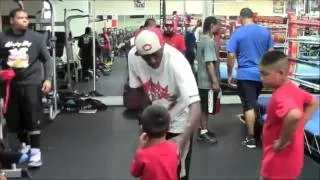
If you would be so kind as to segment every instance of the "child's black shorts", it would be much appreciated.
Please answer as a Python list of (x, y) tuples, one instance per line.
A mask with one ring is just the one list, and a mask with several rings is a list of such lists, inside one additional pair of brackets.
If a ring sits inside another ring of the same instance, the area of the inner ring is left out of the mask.
[(41, 84), (35, 85), (11, 85), (10, 89), (10, 93), (7, 111), (5, 115), (6, 121), (7, 126), (10, 132), (33, 131), (39, 130), (39, 126), (41, 121), (42, 121), (43, 115), (42, 101), (42, 97)]
[[(199, 94), (201, 102), (201, 106), (202, 112), (209, 114), (208, 108), (209, 110), (208, 103), (208, 94), (210, 89), (199, 89)], [(216, 105), (218, 104), (216, 103), (218, 98), (219, 92), (214, 92), (213, 102), (214, 104), (214, 110), (217, 109)], [(214, 115), (217, 112), (213, 112)]]

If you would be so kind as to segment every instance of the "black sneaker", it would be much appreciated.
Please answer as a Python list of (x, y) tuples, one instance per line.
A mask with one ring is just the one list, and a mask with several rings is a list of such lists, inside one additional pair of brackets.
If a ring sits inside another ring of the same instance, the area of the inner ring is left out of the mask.
[(217, 141), (216, 137), (214, 137), (210, 136), (208, 132), (203, 134), (198, 135), (197, 140), (203, 142), (210, 144), (214, 144), (218, 142)]
[(254, 137), (246, 137), (244, 141), (243, 140), (242, 145), (247, 146), (245, 147), (252, 148), (250, 149), (256, 148), (256, 141)]
[(211, 137), (214, 138), (216, 138), (215, 133), (208, 130), (207, 134)]

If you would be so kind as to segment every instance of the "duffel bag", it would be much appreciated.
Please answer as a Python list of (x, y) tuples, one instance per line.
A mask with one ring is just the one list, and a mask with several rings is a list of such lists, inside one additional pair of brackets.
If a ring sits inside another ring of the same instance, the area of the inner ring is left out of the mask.
[(123, 101), (125, 107), (130, 110), (142, 110), (146, 107), (151, 104), (151, 102), (149, 98), (145, 92), (144, 91), (142, 87), (133, 89), (131, 88), (130, 87), (128, 83), (127, 82), (124, 86)]

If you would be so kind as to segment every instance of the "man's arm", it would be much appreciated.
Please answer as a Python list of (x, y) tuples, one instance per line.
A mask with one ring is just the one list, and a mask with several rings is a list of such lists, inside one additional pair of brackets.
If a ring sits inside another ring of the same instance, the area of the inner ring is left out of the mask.
[(44, 66), (45, 74), (45, 80), (47, 80), (52, 81), (53, 75), (53, 61), (47, 48), (47, 45), (45, 39), (42, 39), (41, 41), (40, 50), (40, 54), (39, 59), (43, 62)]
[[(189, 115), (187, 121), (188, 122), (184, 132), (182, 135), (182, 142), (180, 142), (180, 148), (184, 148), (187, 142), (190, 138), (193, 132), (199, 127), (201, 116), (200, 99), (197, 84), (191, 68), (188, 62), (186, 61), (181, 61), (184, 63), (178, 64), (180, 65), (176, 64), (175, 72), (176, 70), (175, 75), (176, 81), (178, 84), (179, 89), (181, 98), (185, 100), (187, 103), (190, 109)], [(178, 58), (185, 58), (182, 55)]]
[(269, 30), (268, 44), (268, 50), (269, 52), (274, 50), (274, 47), (273, 49), (274, 45), (274, 41), (273, 41), (271, 32)]
[(228, 55), (227, 64), (228, 80), (228, 84), (232, 86), (233, 86), (232, 82), (231, 81), (232, 79), (232, 75), (235, 61), (237, 56), (236, 54), (238, 50), (238, 37), (237, 32), (234, 32), (231, 37), (228, 43), (227, 48)]
[(81, 49), (83, 46), (83, 36), (80, 36), (78, 40), (78, 47)]
[[(217, 60), (216, 51), (214, 45), (215, 44), (211, 41), (205, 41), (204, 56), (204, 60), (206, 64), (206, 66), (211, 82), (211, 84), (216, 86), (219, 87), (219, 81), (217, 77), (216, 67), (215, 67), (217, 64)], [(216, 88), (215, 90), (217, 90)]]
[(234, 53), (230, 53), (228, 54), (227, 63), (227, 67), (228, 77), (232, 77), (232, 76), (234, 65), (236, 58), (236, 54)]
[(135, 47), (131, 49), (128, 55), (128, 66), (129, 80), (129, 84), (130, 88), (136, 89), (137, 88), (141, 87), (142, 85), (140, 80), (135, 70), (134, 62), (135, 63), (136, 63), (138, 59), (137, 58), (136, 56), (135, 58)]
[(190, 111), (188, 119), (188, 123), (189, 122), (191, 123), (187, 126), (186, 127), (184, 134), (184, 141), (182, 145), (182, 148), (190, 138), (195, 130), (199, 127), (201, 118), (201, 108), (200, 103), (201, 102), (197, 101), (189, 105)]

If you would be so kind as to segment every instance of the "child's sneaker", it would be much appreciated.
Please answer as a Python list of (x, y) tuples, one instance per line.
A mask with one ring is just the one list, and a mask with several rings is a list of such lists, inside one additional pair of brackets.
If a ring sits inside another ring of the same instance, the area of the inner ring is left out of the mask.
[(249, 136), (244, 139), (246, 140), (243, 140), (242, 145), (247, 147), (251, 149), (256, 148), (256, 141), (254, 137)]
[(40, 149), (36, 148), (32, 148), (30, 151), (30, 157), (28, 165), (31, 168), (35, 168), (40, 167), (42, 166), (41, 153)]

